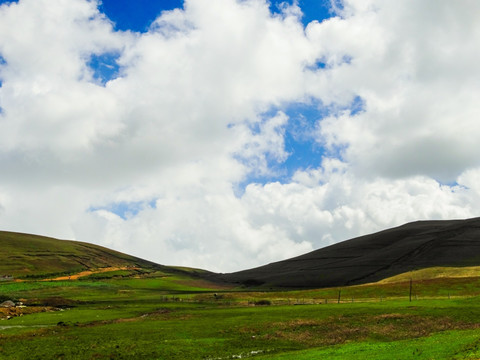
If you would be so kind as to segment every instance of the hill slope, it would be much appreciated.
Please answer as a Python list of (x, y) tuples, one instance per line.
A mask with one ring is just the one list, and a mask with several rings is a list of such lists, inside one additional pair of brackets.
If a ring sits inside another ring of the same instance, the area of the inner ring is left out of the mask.
[(178, 272), (177, 270), (92, 244), (74, 241), (62, 240), (47, 237), (11, 232), (0, 231), (0, 276), (11, 275), (16, 278), (27, 277), (41, 277), (55, 274), (72, 273), (93, 269), (112, 267), (135, 267), (162, 270), (169, 270), (173, 272)]
[(342, 242), (309, 253), (301, 256), (252, 269), (233, 273), (219, 275), (222, 280), (247, 285), (264, 285), (280, 287), (307, 287), (311, 288), (318, 287), (341, 286), (373, 282), (412, 270), (440, 266), (471, 266), (480, 265), (480, 217), (466, 220), (436, 221), (420, 221)]

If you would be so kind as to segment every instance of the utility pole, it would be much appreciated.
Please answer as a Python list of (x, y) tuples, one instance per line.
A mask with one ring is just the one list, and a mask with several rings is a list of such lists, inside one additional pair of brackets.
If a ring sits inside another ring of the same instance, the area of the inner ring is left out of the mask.
[(412, 279), (410, 279), (409, 294), (409, 300), (411, 303), (412, 299)]

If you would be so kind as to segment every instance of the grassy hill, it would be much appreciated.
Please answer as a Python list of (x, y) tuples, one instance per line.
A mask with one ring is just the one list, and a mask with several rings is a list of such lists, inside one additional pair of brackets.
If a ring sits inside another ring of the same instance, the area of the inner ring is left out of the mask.
[[(377, 282), (351, 286), (298, 289), (281, 288), (277, 290), (229, 288), (203, 280), (204, 275), (226, 281), (229, 275), (213, 274), (194, 269), (162, 266), (91, 244), (23, 234), (0, 232), (0, 270), (19, 277), (34, 276), (26, 281), (0, 281), (0, 301), (11, 300), (24, 305), (10, 308), (0, 307), (0, 359), (136, 359), (221, 359), (244, 358), (267, 359), (434, 359), (480, 359), (480, 266), (464, 264), (476, 263), (478, 219), (463, 222), (417, 223), (356, 239), (285, 261), (288, 266), (265, 267), (264, 280), (277, 279), (298, 285), (303, 278), (309, 287), (313, 287), (308, 277), (317, 274), (321, 265), (323, 279), (335, 280), (337, 272), (344, 276), (343, 282), (354, 281), (365, 269), (375, 276), (381, 276), (414, 266), (420, 268)], [(86, 272), (92, 270), (88, 276), (47, 281), (53, 274)], [(375, 263), (370, 268), (354, 267), (369, 259)], [(447, 260), (457, 266), (430, 266)], [(254, 269), (246, 272), (249, 276), (263, 274)], [(261, 282), (263, 278), (247, 278), (247, 282)]]
[(43, 278), (105, 268), (132, 268), (149, 269), (170, 274), (183, 274), (188, 277), (234, 285), (288, 288), (320, 288), (370, 283), (389, 278), (388, 282), (401, 282), (408, 278), (426, 279), (444, 277), (478, 276), (476, 266), (480, 266), (480, 218), (463, 220), (439, 221), (420, 221), (342, 242), (301, 256), (252, 269), (228, 274), (215, 274), (195, 269), (163, 266), (99, 246), (82, 242), (62, 240), (33, 235), (0, 231), (0, 277), (4, 275), (12, 275), (16, 278)]
[(223, 280), (249, 286), (266, 286), (292, 288), (318, 288), (370, 283), (415, 270), (437, 267), (468, 267), (480, 265), (480, 217), (466, 220), (436, 221), (420, 221), (342, 242), (293, 258), (252, 269), (218, 276)]
[(114, 267), (123, 268), (127, 267), (156, 270), (172, 273), (183, 272), (194, 275), (193, 269), (184, 270), (160, 265), (96, 245), (76, 241), (60, 240), (47, 237), (11, 232), (0, 231), (0, 276), (11, 275), (17, 278), (36, 278), (66, 274), (72, 274), (88, 270)]

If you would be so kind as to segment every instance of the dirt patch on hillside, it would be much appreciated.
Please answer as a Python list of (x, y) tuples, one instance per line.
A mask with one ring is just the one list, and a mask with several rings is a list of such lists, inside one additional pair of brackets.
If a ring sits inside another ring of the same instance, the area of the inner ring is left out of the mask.
[(83, 271), (78, 273), (66, 276), (62, 276), (54, 278), (43, 279), (40, 281), (57, 281), (76, 280), (82, 277), (85, 277), (94, 274), (109, 272), (124, 270), (139, 270), (139, 268), (135, 267), (105, 267), (107, 268), (102, 268), (98, 269), (90, 270)]
[(7, 320), (16, 317), (35, 313), (44, 312), (56, 311), (59, 310), (53, 307), (37, 306), (20, 306), (22, 307), (0, 308), (0, 320)]

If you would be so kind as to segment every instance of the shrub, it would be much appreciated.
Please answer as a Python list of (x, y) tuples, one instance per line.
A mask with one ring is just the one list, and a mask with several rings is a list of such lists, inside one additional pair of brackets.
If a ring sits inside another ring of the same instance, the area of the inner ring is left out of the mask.
[(269, 300), (264, 299), (256, 301), (254, 303), (255, 306), (264, 306), (271, 305), (271, 301)]

